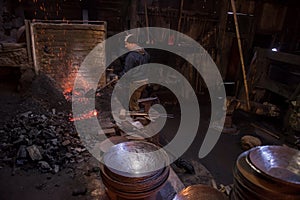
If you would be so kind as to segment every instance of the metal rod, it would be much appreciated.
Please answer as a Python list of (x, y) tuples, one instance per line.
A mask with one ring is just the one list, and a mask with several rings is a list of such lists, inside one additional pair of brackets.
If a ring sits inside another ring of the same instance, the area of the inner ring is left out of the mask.
[(281, 138), (280, 137), (274, 133), (273, 133), (268, 130), (266, 130), (266, 129), (259, 126), (253, 123), (251, 123), (251, 127), (252, 125), (253, 127), (258, 129), (264, 132), (277, 139), (277, 140)]

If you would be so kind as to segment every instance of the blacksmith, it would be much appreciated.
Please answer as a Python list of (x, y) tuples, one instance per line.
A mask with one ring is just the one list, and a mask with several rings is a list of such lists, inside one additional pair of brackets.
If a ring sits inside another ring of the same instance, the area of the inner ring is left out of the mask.
[(143, 91), (144, 91), (148, 84), (148, 80), (145, 71), (138, 70), (134, 69), (136, 67), (150, 62), (150, 58), (149, 54), (145, 51), (145, 49), (139, 46), (138, 43), (137, 38), (132, 34), (130, 34), (125, 37), (124, 43), (125, 41), (125, 46), (129, 51), (126, 56), (124, 65), (123, 70), (121, 74), (121, 76), (130, 70), (134, 70), (129, 83), (130, 90), (130, 94), (132, 92), (134, 85), (138, 83), (143, 85), (134, 91), (130, 99), (129, 108), (130, 110), (135, 111), (139, 111), (140, 109), (138, 102), (138, 99), (140, 99)]

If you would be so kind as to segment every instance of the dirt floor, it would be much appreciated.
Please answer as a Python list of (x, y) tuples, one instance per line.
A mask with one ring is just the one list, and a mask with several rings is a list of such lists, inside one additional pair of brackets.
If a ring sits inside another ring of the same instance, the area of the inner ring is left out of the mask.
[[(0, 84), (0, 132), (1, 136), (0, 145), (0, 199), (6, 200), (27, 199), (61, 199), (65, 200), (80, 199), (105, 199), (105, 191), (100, 176), (99, 162), (88, 153), (81, 144), (78, 135), (72, 134), (73, 126), (69, 124), (70, 107), (63, 97), (50, 80), (43, 85), (37, 84), (46, 77), (42, 77), (33, 86), (34, 92), (25, 95), (18, 91), (18, 85), (14, 82)], [(263, 145), (284, 143), (283, 137), (278, 140), (267, 134), (254, 128), (249, 124), (258, 120), (263, 123), (262, 119), (244, 112), (235, 112), (232, 119), (239, 131), (235, 134), (222, 134), (218, 142), (209, 155), (202, 159), (198, 159), (198, 152), (204, 138), (209, 121), (210, 111), (208, 98), (205, 94), (199, 98), (201, 113), (200, 127), (194, 142), (181, 158), (184, 162), (171, 165), (174, 170), (185, 186), (196, 184), (212, 185), (214, 179), (218, 188), (221, 184), (228, 185), (233, 184), (232, 170), (238, 155), (244, 151), (241, 146), (241, 138), (245, 135), (251, 135), (259, 138)], [(160, 140), (162, 144), (172, 140), (180, 119), (178, 107), (172, 104), (167, 107), (168, 112), (174, 115), (174, 119), (168, 119), (166, 125), (160, 134)], [(48, 164), (36, 161), (30, 161), (22, 156), (22, 145), (28, 146), (37, 144), (44, 148), (39, 150), (46, 156), (45, 160)], [(39, 127), (48, 126), (50, 122), (55, 124), (57, 119), (60, 123), (54, 125), (60, 129), (46, 132), (38, 132), (37, 140), (30, 138), (26, 132), (20, 134), (21, 126), (26, 129), (26, 123), (29, 119), (29, 125)], [(55, 148), (46, 145), (49, 141)], [(266, 120), (265, 125), (270, 127), (270, 123)], [(36, 122), (36, 117), (44, 119)], [(191, 166), (194, 172), (190, 173)], [(22, 123), (14, 121), (18, 119)]]
[[(275, 125), (278, 121), (274, 121), (267, 118), (261, 117), (241, 111), (235, 111), (232, 117), (234, 126), (237, 128), (237, 132), (232, 134), (222, 133), (218, 141), (210, 153), (205, 158), (199, 159), (198, 154), (201, 145), (207, 130), (209, 124), (210, 108), (208, 97), (206, 93), (199, 96), (200, 112), (201, 112), (199, 129), (194, 141), (188, 150), (183, 154), (182, 158), (188, 161), (201, 164), (210, 174), (216, 182), (218, 186), (221, 185), (231, 185), (233, 182), (233, 175), (232, 170), (239, 155), (246, 150), (242, 148), (241, 141), (241, 137), (248, 135), (260, 139), (262, 145), (281, 145), (285, 143), (285, 137)], [(169, 142), (174, 137), (173, 133), (176, 133), (176, 124), (180, 124), (179, 117), (176, 117), (170, 121), (165, 128), (163, 136), (162, 137)], [(268, 128), (278, 134), (282, 138), (277, 139), (260, 130), (254, 128), (251, 123), (259, 122), (260, 125)], [(169, 112), (178, 113), (178, 108), (172, 107)], [(193, 177), (190, 181), (194, 183), (198, 181), (201, 182), (198, 178)], [(184, 174), (185, 179), (189, 175)], [(189, 180), (185, 183), (189, 184)]]

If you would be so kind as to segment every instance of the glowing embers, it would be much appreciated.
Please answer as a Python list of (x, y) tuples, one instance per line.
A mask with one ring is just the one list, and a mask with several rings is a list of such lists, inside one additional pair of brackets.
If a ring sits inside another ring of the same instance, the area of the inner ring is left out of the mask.
[(93, 117), (97, 117), (98, 113), (97, 110), (92, 110), (86, 113), (84, 113), (80, 116), (76, 117), (70, 117), (70, 121), (75, 121), (80, 120), (89, 119)]

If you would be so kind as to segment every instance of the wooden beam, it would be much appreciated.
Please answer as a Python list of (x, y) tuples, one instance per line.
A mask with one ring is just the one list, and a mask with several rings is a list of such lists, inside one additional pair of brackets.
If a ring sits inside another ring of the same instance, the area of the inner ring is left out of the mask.
[(280, 52), (276, 52), (269, 50), (265, 50), (267, 51), (266, 54), (268, 58), (272, 60), (286, 63), (300, 66), (300, 56), (286, 53)]
[(37, 62), (36, 50), (35, 43), (34, 32), (34, 28), (32, 23), (30, 23), (30, 30), (31, 42), (32, 52), (32, 56), (34, 68), (35, 74), (39, 74), (39, 70)]
[(30, 65), (33, 63), (33, 59), (31, 45), (32, 43), (30, 35), (30, 22), (29, 20), (25, 20), (25, 24), (26, 38), (27, 49), (28, 61)]
[(288, 85), (283, 84), (279, 82), (271, 80), (267, 77), (263, 77), (265, 78), (261, 78), (259, 82), (255, 84), (255, 87), (268, 89), (269, 90), (284, 97), (288, 99), (292, 98), (293, 91), (291, 89), (290, 91), (290, 86)]

